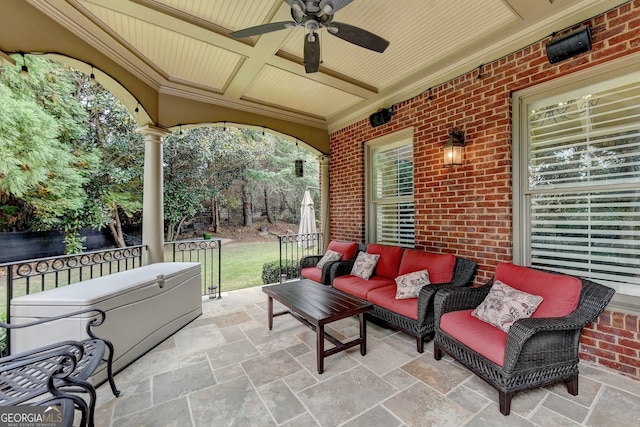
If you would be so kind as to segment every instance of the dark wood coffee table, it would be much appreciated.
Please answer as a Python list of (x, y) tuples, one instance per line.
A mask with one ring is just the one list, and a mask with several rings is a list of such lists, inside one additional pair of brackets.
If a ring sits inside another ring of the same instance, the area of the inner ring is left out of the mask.
[[(360, 344), (360, 351), (363, 357), (366, 353), (366, 322), (364, 314), (372, 308), (372, 304), (364, 300), (327, 286), (303, 279), (274, 285), (263, 286), (262, 290), (268, 295), (268, 326), (270, 331), (273, 326), (273, 317), (282, 315), (289, 314), (316, 332), (317, 358), (317, 365), (318, 373), (322, 375), (324, 368), (324, 358)], [(360, 333), (359, 338), (343, 343), (325, 331), (325, 325), (332, 322), (355, 315), (359, 315)], [(274, 299), (290, 309), (273, 314), (273, 303)], [(333, 343), (336, 347), (324, 350), (324, 338)]]

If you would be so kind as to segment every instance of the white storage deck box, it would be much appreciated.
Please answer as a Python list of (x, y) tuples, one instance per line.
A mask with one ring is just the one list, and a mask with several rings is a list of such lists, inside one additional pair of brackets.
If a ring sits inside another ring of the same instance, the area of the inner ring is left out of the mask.
[[(114, 346), (114, 373), (119, 371), (190, 322), (202, 314), (201, 268), (199, 263), (172, 263), (153, 264), (97, 278), (66, 286), (12, 299), (11, 304), (11, 322), (18, 324), (89, 308), (100, 308), (106, 312), (106, 322), (93, 330), (97, 335), (110, 340)], [(78, 340), (86, 338), (86, 325), (90, 319), (88, 314), (28, 328), (11, 331), (11, 348), (14, 353), (65, 340)], [(106, 367), (102, 366), (91, 379), (93, 383), (102, 383), (106, 378)]]

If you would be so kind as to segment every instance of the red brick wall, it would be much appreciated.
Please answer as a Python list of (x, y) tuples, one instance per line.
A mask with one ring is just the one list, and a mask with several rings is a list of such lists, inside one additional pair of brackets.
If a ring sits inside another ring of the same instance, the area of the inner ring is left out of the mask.
[(640, 319), (638, 315), (605, 310), (596, 321), (584, 329), (581, 339), (581, 349), (580, 358), (596, 363), (615, 370), (627, 376), (640, 380)]
[[(331, 235), (332, 239), (364, 241), (364, 142), (413, 126), (414, 130), (414, 188), (416, 247), (425, 250), (452, 252), (478, 262), (477, 284), (487, 282), (497, 263), (512, 261), (512, 226), (511, 95), (515, 91), (631, 54), (640, 52), (640, 0), (636, 0), (576, 26), (589, 25), (592, 31), (592, 51), (554, 65), (549, 64), (544, 47), (548, 38), (482, 67), (480, 80), (476, 69), (432, 89), (430, 101), (428, 92), (396, 105), (394, 118), (386, 125), (372, 129), (367, 118), (331, 134), (330, 189)], [(614, 364), (601, 362), (613, 360), (600, 354), (614, 355), (623, 360), (632, 359), (635, 363), (626, 363), (624, 373), (640, 379), (639, 346), (624, 347), (617, 342), (605, 347), (606, 340), (597, 340), (597, 351), (585, 352), (584, 357), (615, 368)], [(466, 132), (464, 165), (451, 168), (442, 167), (442, 147), (452, 126), (463, 127)], [(605, 335), (605, 323), (601, 320), (593, 330)], [(618, 318), (622, 313), (610, 313), (609, 318)], [(625, 327), (617, 327), (616, 331), (628, 331)], [(637, 339), (637, 321), (633, 333)]]

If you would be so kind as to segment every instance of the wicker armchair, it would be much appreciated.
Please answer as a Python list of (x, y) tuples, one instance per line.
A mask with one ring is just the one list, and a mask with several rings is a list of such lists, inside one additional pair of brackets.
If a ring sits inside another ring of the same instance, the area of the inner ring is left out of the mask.
[[(20, 387), (27, 389), (33, 398), (52, 392), (51, 387), (56, 390), (75, 391), (83, 392), (89, 395), (87, 410), (88, 425), (93, 426), (93, 417), (96, 401), (96, 395), (95, 388), (88, 381), (101, 364), (106, 363), (107, 377), (113, 394), (117, 397), (120, 393), (116, 386), (113, 376), (112, 365), (114, 350), (111, 342), (96, 335), (91, 329), (100, 325), (105, 321), (106, 313), (99, 309), (86, 309), (21, 324), (14, 324), (0, 323), (0, 327), (10, 330), (18, 330), (75, 316), (91, 313), (95, 313), (94, 317), (87, 323), (86, 330), (89, 338), (79, 341), (67, 341), (44, 346), (36, 349), (5, 357), (0, 360), (0, 368), (24, 360), (28, 360), (42, 356), (42, 360), (31, 367), (37, 374), (24, 380)], [(66, 362), (63, 375), (53, 375), (53, 365), (57, 363), (60, 358), (69, 359), (55, 353), (62, 352), (73, 356), (73, 363)], [(45, 379), (51, 375), (52, 384), (50, 388)], [(51, 352), (55, 359), (47, 359)]]
[[(580, 337), (583, 327), (595, 320), (604, 309), (614, 294), (614, 289), (581, 278), (582, 286), (576, 308), (566, 316), (558, 317), (534, 317), (515, 321), (506, 335), (506, 344), (504, 348), (504, 361), (502, 366), (469, 347), (470, 343), (462, 342), (442, 330), (441, 325), (442, 316), (447, 313), (473, 309), (481, 303), (489, 292), (494, 282), (495, 278), (482, 287), (443, 290), (435, 296), (435, 322), (434, 356), (437, 361), (446, 352), (488, 383), (498, 390), (500, 411), (504, 415), (509, 415), (511, 400), (515, 393), (559, 382), (566, 382), (569, 394), (578, 395), (578, 354)], [(470, 323), (462, 328), (471, 327)]]

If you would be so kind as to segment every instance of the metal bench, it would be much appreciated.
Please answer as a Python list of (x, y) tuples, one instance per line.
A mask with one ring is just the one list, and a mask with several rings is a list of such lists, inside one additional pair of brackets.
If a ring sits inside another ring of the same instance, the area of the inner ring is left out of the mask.
[[(92, 328), (101, 325), (106, 317), (105, 311), (97, 309), (88, 309), (20, 324), (0, 323), (0, 327), (10, 330), (15, 330), (52, 322), (82, 314), (95, 313), (94, 317), (87, 324), (86, 330), (89, 338), (78, 341), (62, 341), (0, 358), (0, 405), (9, 406), (21, 404), (46, 395), (73, 401), (75, 406), (83, 412), (83, 418), (89, 426), (93, 426), (93, 418), (96, 401), (96, 392), (94, 387), (88, 380), (102, 363), (106, 363), (108, 380), (113, 394), (118, 397), (120, 393), (115, 384), (112, 368), (113, 354), (113, 346), (110, 341), (99, 337), (93, 333)], [(85, 392), (89, 397), (86, 404), (78, 397), (70, 393)]]

